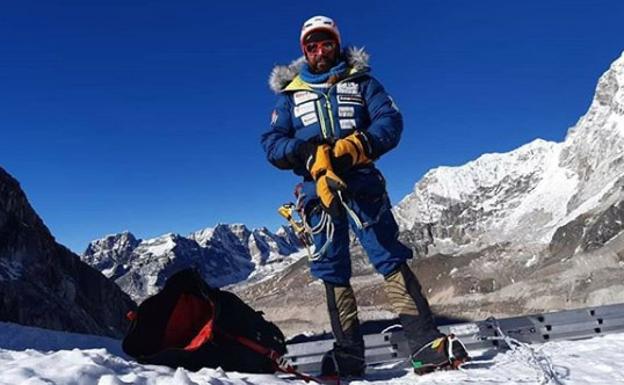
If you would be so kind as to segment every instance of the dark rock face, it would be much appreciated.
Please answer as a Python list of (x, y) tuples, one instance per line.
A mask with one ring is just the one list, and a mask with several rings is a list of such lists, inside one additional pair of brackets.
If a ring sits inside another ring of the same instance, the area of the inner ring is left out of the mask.
[(567, 258), (572, 257), (575, 253), (583, 236), (587, 223), (590, 219), (590, 215), (581, 215), (574, 220), (556, 230), (556, 231), (549, 246), (549, 251), (552, 256), (560, 258)]
[(581, 246), (584, 251), (592, 251), (600, 248), (624, 230), (624, 202), (621, 201), (609, 207), (598, 216), (594, 220), (591, 227), (584, 233), (583, 241)]
[(587, 252), (596, 250), (601, 248), (609, 241), (624, 231), (624, 200), (610, 206), (601, 213), (592, 216), (588, 214), (581, 215), (574, 220), (559, 228), (555, 233), (549, 246), (550, 253), (554, 256), (564, 258), (568, 258), (579, 252)]
[(30, 205), (18, 182), (0, 167), (0, 320), (34, 326), (74, 332), (104, 335), (114, 337), (121, 337), (127, 328), (125, 313), (136, 306), (127, 295), (99, 272), (81, 261), (79, 257), (66, 248), (56, 242), (48, 229)]
[(429, 246), (434, 243), (434, 237), (433, 232), (434, 224), (430, 223), (415, 223), (413, 227), (409, 230), (399, 232), (399, 239), (406, 245), (410, 246), (413, 252), (414, 258), (424, 257), (427, 255)]

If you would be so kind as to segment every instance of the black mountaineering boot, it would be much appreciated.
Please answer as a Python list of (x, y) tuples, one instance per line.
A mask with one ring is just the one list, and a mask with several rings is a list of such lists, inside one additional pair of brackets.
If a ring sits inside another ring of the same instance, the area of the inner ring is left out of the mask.
[(321, 377), (332, 377), (337, 376), (343, 378), (362, 377), (365, 371), (364, 344), (357, 315), (357, 307), (354, 293), (351, 286), (338, 286), (324, 281), (329, 315), (334, 336), (336, 341), (333, 348), (324, 354), (321, 365)]
[(422, 293), (420, 284), (408, 265), (403, 263), (393, 272), (385, 276), (385, 291), (395, 311), (399, 316), (412, 356), (412, 364), (416, 373), (425, 373), (442, 367), (457, 366), (468, 360), (468, 355), (463, 345), (460, 341), (452, 336), (444, 336), (437, 328), (428, 302)]

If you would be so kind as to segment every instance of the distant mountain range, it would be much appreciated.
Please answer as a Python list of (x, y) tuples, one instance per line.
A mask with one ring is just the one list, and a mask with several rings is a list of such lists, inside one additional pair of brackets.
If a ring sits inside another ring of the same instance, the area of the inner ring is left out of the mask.
[(172, 273), (189, 266), (193, 266), (200, 270), (207, 281), (213, 286), (220, 287), (242, 281), (257, 280), (288, 265), (301, 256), (297, 239), (289, 228), (282, 228), (275, 234), (264, 228), (252, 230), (241, 224), (220, 224), (213, 228), (207, 228), (185, 236), (169, 233), (156, 238), (144, 240), (137, 239), (129, 232), (111, 235), (91, 242), (82, 256), (83, 261), (93, 266), (115, 282), (136, 301), (140, 301), (158, 292)]

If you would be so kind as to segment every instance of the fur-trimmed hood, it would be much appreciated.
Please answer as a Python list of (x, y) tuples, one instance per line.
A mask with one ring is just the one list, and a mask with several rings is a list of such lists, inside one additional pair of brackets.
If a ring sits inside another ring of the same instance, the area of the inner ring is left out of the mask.
[[(306, 62), (305, 57), (302, 56), (287, 65), (276, 65), (271, 72), (268, 83), (271, 90), (276, 93), (280, 93), (299, 73), (301, 68)], [(343, 52), (343, 57), (346, 59), (348, 66), (358, 71), (363, 71), (368, 69), (369, 54), (363, 48), (349, 47)]]

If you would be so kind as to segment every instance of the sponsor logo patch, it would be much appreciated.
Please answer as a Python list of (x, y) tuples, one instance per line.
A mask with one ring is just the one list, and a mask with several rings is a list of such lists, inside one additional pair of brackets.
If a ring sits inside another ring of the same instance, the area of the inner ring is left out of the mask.
[(301, 118), (302, 122), (304, 126), (308, 126), (318, 121), (318, 118), (316, 113), (308, 113), (310, 114), (303, 115)]
[(316, 111), (315, 110), (314, 102), (310, 101), (296, 106), (294, 109), (294, 113), (295, 117), (299, 117), (308, 113)]
[(343, 83), (339, 83), (337, 86), (337, 93), (353, 95), (359, 95), (359, 87), (358, 83), (350, 82), (345, 82)]
[(364, 103), (363, 98), (359, 95), (337, 95), (337, 99), (339, 104), (347, 104), (360, 105), (364, 105)]
[(356, 121), (353, 119), (340, 119), (339, 121), (340, 127), (341, 129), (346, 130), (355, 129), (356, 127)]
[(295, 105), (298, 105), (306, 102), (311, 100), (315, 100), (318, 99), (318, 95), (312, 92), (306, 91), (298, 91), (293, 94), (293, 100)]
[(349, 118), (354, 117), (355, 109), (353, 106), (339, 106), (338, 111), (339, 117), (342, 118)]

